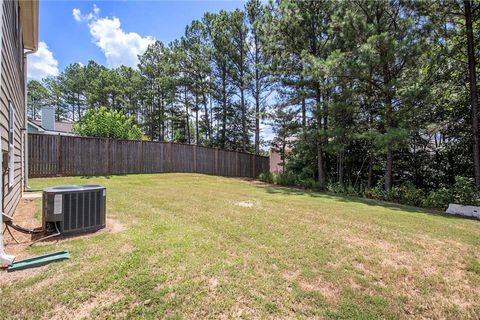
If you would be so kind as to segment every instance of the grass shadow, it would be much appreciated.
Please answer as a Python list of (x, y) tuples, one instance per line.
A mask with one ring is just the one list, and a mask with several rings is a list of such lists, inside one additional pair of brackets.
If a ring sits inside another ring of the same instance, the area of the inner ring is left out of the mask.
[(307, 196), (317, 198), (330, 199), (346, 203), (359, 203), (375, 207), (383, 207), (392, 210), (439, 216), (451, 219), (465, 219), (478, 221), (477, 219), (470, 217), (449, 214), (438, 210), (417, 207), (384, 201), (359, 197), (336, 194), (329, 192), (322, 192), (292, 187), (279, 186), (268, 184), (256, 184), (256, 187), (264, 189), (267, 193), (272, 194)]

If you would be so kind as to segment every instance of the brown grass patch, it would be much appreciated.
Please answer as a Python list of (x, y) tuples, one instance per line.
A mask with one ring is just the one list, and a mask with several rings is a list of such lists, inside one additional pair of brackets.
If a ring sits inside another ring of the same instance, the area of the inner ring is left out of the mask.
[(96, 296), (92, 296), (88, 301), (84, 302), (77, 308), (72, 309), (63, 305), (58, 306), (53, 309), (45, 318), (46, 319), (61, 320), (68, 319), (86, 319), (90, 318), (91, 313), (96, 309), (102, 309), (107, 307), (121, 300), (125, 297), (122, 293), (109, 291), (105, 291), (100, 293), (99, 292)]

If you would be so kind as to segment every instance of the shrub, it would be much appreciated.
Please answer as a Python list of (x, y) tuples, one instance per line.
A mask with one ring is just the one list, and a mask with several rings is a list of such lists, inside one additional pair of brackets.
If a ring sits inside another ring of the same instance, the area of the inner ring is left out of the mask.
[(475, 205), (479, 204), (479, 195), (474, 186), (473, 179), (464, 177), (456, 176), (454, 185), (452, 189), (452, 196), (453, 202), (466, 205)]
[(303, 179), (297, 180), (297, 184), (301, 187), (307, 189), (311, 189), (316, 190), (314, 189), (319, 189), (319, 184), (317, 180), (310, 178), (305, 178), (307, 179)]
[(424, 192), (421, 190), (416, 188), (411, 184), (406, 184), (394, 187), (390, 191), (385, 193), (386, 197), (385, 200), (413, 206), (422, 206), (424, 202), (425, 196)]
[(448, 206), (449, 203), (453, 202), (453, 198), (451, 192), (445, 188), (441, 188), (437, 190), (435, 190), (430, 192), (424, 202), (423, 206), (431, 208), (435, 208), (445, 210)]
[(344, 187), (339, 183), (337, 182), (327, 183), (327, 190), (333, 193), (343, 194), (344, 192)]
[(447, 208), (450, 203), (456, 203), (466, 205), (476, 205), (480, 204), (480, 200), (479, 193), (475, 189), (472, 179), (464, 177), (456, 176), (454, 185), (449, 189), (443, 187), (437, 190), (431, 191), (428, 196), (425, 200), (423, 205), (427, 207), (436, 208), (444, 210)]
[[(442, 188), (426, 193), (424, 190), (416, 188), (412, 183), (408, 183), (401, 185), (392, 187), (388, 192), (383, 189), (383, 181), (379, 181), (377, 185), (373, 188), (362, 190), (362, 188), (355, 188), (351, 185), (343, 185), (337, 182), (332, 182), (327, 185), (327, 190), (333, 193), (351, 196), (362, 196), (367, 198), (386, 201), (413, 206), (433, 208), (442, 210), (446, 209), (449, 203), (457, 203), (467, 205), (480, 205), (480, 195), (475, 189), (472, 179), (463, 177), (456, 177), (454, 185), (450, 189)], [(318, 183), (315, 179), (306, 177), (302, 174), (297, 174), (287, 171), (287, 172), (274, 175), (268, 172), (263, 173), (259, 175), (259, 180), (269, 183), (274, 183), (283, 186), (296, 186), (307, 189), (319, 189)]]
[(375, 187), (370, 189), (365, 190), (363, 194), (368, 198), (386, 201), (402, 204), (414, 206), (423, 206), (425, 199), (425, 193), (420, 189), (415, 188), (414, 184), (406, 184), (398, 186), (393, 187), (388, 191), (384, 191), (381, 182)]
[(344, 194), (350, 196), (362, 196), (363, 194), (360, 190), (355, 188), (355, 187), (351, 185), (348, 185), (344, 186)]
[(258, 177), (259, 180), (266, 183), (273, 183), (274, 181), (274, 177), (272, 173), (270, 172), (262, 172)]
[(142, 132), (136, 124), (134, 116), (128, 117), (121, 112), (116, 110), (108, 109), (105, 107), (101, 107), (98, 109), (90, 109), (85, 112), (80, 119), (80, 121), (74, 125), (74, 132), (81, 136), (98, 137), (120, 139), (125, 139), (138, 140), (142, 138)]
[(287, 172), (283, 173), (280, 173), (276, 175), (275, 174), (274, 180), (276, 184), (283, 186), (295, 186), (296, 184), (296, 179), (294, 174)]
[(377, 186), (377, 187), (367, 189), (364, 191), (364, 195), (366, 198), (382, 200), (385, 199), (384, 193), (385, 193), (383, 189), (382, 188)]

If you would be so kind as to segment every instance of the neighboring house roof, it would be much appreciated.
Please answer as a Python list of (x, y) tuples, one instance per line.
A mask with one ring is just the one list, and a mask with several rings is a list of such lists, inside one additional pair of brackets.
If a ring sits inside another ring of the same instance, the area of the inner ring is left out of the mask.
[(73, 123), (67, 122), (55, 122), (55, 129), (57, 130), (48, 130), (41, 126), (41, 121), (33, 120), (28, 120), (28, 124), (27, 127), (28, 133), (39, 134), (57, 135), (68, 136), (76, 136), (76, 135), (73, 131)]
[[(68, 133), (73, 133), (73, 123), (71, 122), (55, 121), (55, 130), (48, 130), (51, 131), (61, 132)], [(31, 121), (30, 119), (30, 122), (32, 122), (38, 127), (42, 129), (48, 131), (41, 126), (41, 120), (35, 120)]]

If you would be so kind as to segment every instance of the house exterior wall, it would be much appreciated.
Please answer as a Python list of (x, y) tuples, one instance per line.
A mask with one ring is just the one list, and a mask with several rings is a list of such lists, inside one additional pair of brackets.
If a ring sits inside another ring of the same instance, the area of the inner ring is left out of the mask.
[(271, 149), (270, 152), (269, 158), (270, 162), (270, 172), (276, 174), (283, 173), (283, 169), (281, 156), (279, 152), (276, 151)]
[[(26, 126), (25, 108), (24, 104), (25, 100), (25, 85), (24, 58), (22, 38), (22, 33), (19, 16), (20, 16), (18, 0), (2, 1), (3, 10), (1, 28), (1, 40), (0, 93), (0, 122), (1, 144), (2, 154), (9, 152), (10, 105), (12, 106), (14, 114), (14, 122), (13, 138), (14, 142), (13, 155), (13, 168), (9, 168), (13, 174), (13, 179), (9, 181), (9, 173), (2, 170), (3, 208), (3, 212), (9, 215), (12, 215), (22, 195), (23, 187), (24, 129)], [(4, 166), (9, 166), (10, 162), (7, 157), (4, 157)]]
[(36, 134), (40, 134), (44, 133), (44, 130), (39, 130), (39, 128), (38, 127), (34, 125), (29, 122), (28, 121), (27, 128), (27, 132), (29, 133)]

